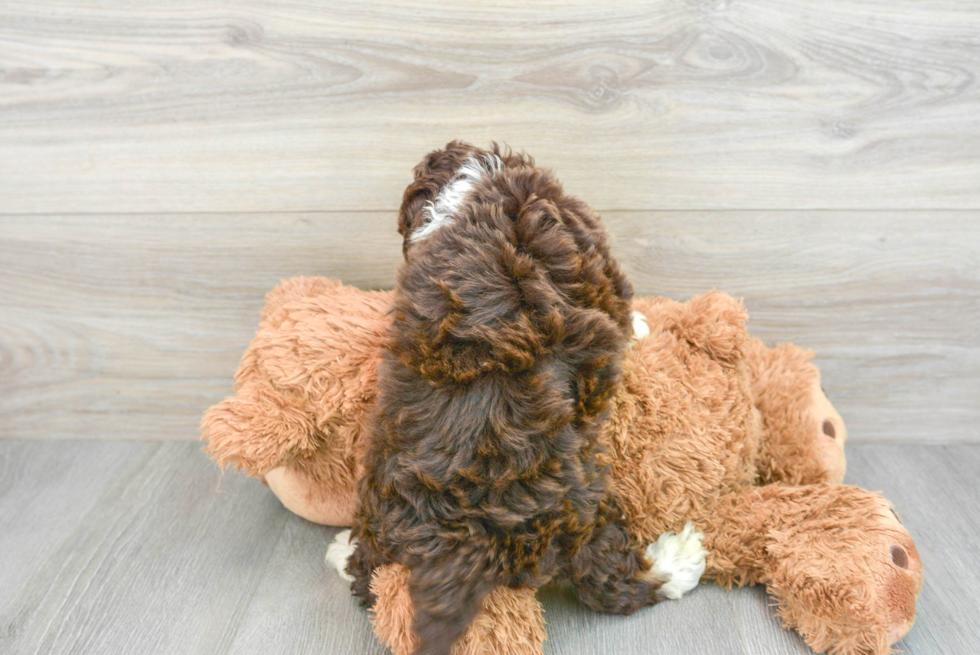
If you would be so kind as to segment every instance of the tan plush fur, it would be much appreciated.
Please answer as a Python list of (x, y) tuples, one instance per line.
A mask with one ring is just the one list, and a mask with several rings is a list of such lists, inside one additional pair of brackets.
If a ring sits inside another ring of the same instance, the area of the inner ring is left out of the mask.
[(386, 315), (392, 301), (392, 292), (364, 292), (324, 278), (296, 278), (284, 282), (268, 294), (258, 333), (243, 357), (234, 380), (235, 395), (209, 409), (201, 424), (209, 455), (217, 462), (265, 480), (291, 510), (310, 520), (331, 525), (348, 525), (356, 505), (355, 484), (361, 474), (360, 461), (366, 445), (367, 411), (374, 404), (377, 387), (376, 369), (381, 359), (381, 345), (390, 320)]
[[(531, 588), (515, 589), (499, 586), (483, 600), (483, 609), (454, 648), (454, 655), (485, 655), (489, 653), (515, 655), (536, 655), (541, 653), (545, 635), (544, 621), (541, 607)], [(376, 632), (394, 653), (413, 653), (417, 644), (412, 629), (414, 613), (408, 589), (409, 570), (399, 565), (389, 565), (379, 569), (373, 578), (371, 589), (378, 599), (371, 611)]]
[[(877, 494), (843, 484), (845, 425), (820, 388), (820, 378), (809, 353), (787, 344), (772, 349), (746, 335), (744, 307), (727, 295), (714, 291), (684, 303), (658, 298), (639, 298), (633, 306), (647, 317), (651, 333), (625, 354), (622, 385), (613, 402), (603, 435), (630, 531), (644, 543), (691, 520), (704, 535), (709, 557), (705, 577), (721, 585), (767, 584), (786, 626), (799, 630), (813, 650), (841, 655), (880, 655), (912, 627), (923, 567), (914, 543), (887, 501)], [(329, 280), (304, 278), (285, 282), (270, 294), (259, 332), (244, 356), (236, 378), (236, 395), (208, 411), (202, 425), (207, 450), (215, 460), (264, 479), (292, 511), (326, 525), (348, 525), (353, 516), (367, 417), (375, 402), (376, 373), (391, 295), (359, 291)], [(531, 592), (500, 587), (484, 600), (483, 611), (455, 647), (455, 655), (538, 654), (545, 636), (541, 609)], [(373, 616), (377, 635), (398, 655), (411, 655), (414, 639), (406, 570), (393, 564), (376, 572), (370, 589), (379, 598)]]

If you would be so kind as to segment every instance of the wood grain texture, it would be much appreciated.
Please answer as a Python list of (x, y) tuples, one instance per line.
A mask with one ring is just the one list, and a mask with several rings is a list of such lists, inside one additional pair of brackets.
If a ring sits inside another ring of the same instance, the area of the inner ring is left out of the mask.
[(39, 448), (29, 442), (0, 441), (0, 591), (0, 613), (4, 618), (0, 623), (0, 651), (8, 652), (1, 644), (23, 634), (24, 621), (42, 603), (51, 603), (48, 589), (43, 585), (34, 585), (38, 572), (46, 566), (60, 566), (70, 536), (76, 533), (99, 504), (116, 479), (142, 470), (145, 460), (160, 447), (155, 444), (119, 446), (81, 442), (64, 442)]
[[(220, 475), (194, 444), (1, 441), (0, 454), (0, 651), (6, 655), (180, 653), (217, 654), (326, 652), (335, 655), (382, 655), (386, 652), (374, 639), (367, 614), (350, 596), (346, 585), (322, 560), (336, 530), (313, 525), (287, 512), (260, 483), (234, 474)], [(849, 448), (849, 482), (882, 490), (894, 503), (915, 539), (926, 569), (916, 625), (899, 647), (909, 655), (958, 655), (980, 651), (980, 605), (974, 592), (980, 582), (973, 548), (980, 536), (980, 495), (974, 476), (980, 465), (980, 446), (867, 445)], [(761, 587), (728, 591), (704, 584), (680, 601), (664, 603), (629, 617), (604, 616), (583, 608), (563, 586), (540, 591), (549, 627), (545, 655), (642, 655), (664, 652), (698, 655), (804, 655), (811, 653), (797, 634), (781, 629)]]
[(980, 212), (824, 212), (606, 213), (617, 256), (625, 263), (638, 292), (686, 298), (716, 287), (743, 299), (750, 313), (749, 331), (770, 344), (787, 341), (815, 350), (825, 389), (847, 423), (850, 438), (861, 441), (908, 441), (927, 442), (980, 441)]
[(316, 274), (338, 277), (362, 287), (391, 286), (401, 248), (390, 216), (354, 213), (347, 215), (192, 216), (0, 217), (0, 279), (5, 287), (0, 292), (0, 436), (37, 438), (84, 437), (135, 439), (196, 439), (198, 422), (205, 408), (231, 392), (231, 378), (242, 352), (256, 330), (265, 293), (285, 277)]
[[(264, 294), (283, 277), (324, 274), (364, 288), (391, 287), (401, 254), (392, 213), (0, 217), (0, 437), (35, 438), (196, 439), (198, 420), (205, 409), (231, 392), (230, 381), (240, 356), (255, 331)], [(980, 212), (948, 212), (607, 212), (605, 217), (618, 254), (639, 292), (685, 298), (717, 287), (744, 299), (751, 313), (750, 332), (770, 342), (791, 341), (816, 350), (828, 393), (847, 421), (852, 441), (980, 442)]]
[(132, 12), (127, 4), (50, 0), (0, 5), (0, 211), (19, 213), (386, 210), (395, 208), (411, 167), (423, 153), (456, 137), (484, 144), (495, 138), (529, 151), (560, 174), (570, 188), (601, 209), (980, 208), (980, 10), (972, 3), (953, 0), (837, 0), (817, 6), (800, 0), (656, 0), (642, 4), (585, 0), (453, 4), (432, 0), (302, 0), (294, 2), (169, 0)]

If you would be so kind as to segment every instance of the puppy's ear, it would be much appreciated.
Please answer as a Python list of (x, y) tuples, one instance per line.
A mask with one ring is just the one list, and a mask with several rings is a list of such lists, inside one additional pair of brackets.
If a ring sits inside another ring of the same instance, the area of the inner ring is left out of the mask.
[(424, 222), (424, 210), (426, 205), (434, 200), (442, 188), (449, 183), (468, 157), (486, 153), (482, 150), (464, 142), (452, 141), (443, 149), (430, 152), (413, 170), (414, 181), (405, 189), (398, 219), (398, 231), (404, 238), (403, 251), (407, 249), (410, 235)]

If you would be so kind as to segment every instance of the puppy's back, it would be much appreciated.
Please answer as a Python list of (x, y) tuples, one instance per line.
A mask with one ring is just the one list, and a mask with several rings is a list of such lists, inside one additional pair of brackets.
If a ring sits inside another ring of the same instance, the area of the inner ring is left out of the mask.
[(483, 595), (498, 584), (539, 586), (560, 569), (570, 526), (584, 530), (597, 513), (606, 482), (595, 460), (597, 423), (619, 378), (619, 362), (631, 330), (630, 285), (611, 256), (601, 221), (585, 204), (566, 195), (554, 177), (521, 158), (475, 150), (451, 153), (450, 163), (435, 161), (430, 168), (441, 184), (417, 181), (417, 194), (407, 193), (400, 226), (405, 237), (406, 261), (399, 272), (392, 327), (382, 368), (375, 440), (368, 463), (367, 488), (375, 490), (365, 506), (374, 534), (383, 534), (398, 558), (413, 569), (412, 588), (422, 652), (445, 653), (473, 616)]

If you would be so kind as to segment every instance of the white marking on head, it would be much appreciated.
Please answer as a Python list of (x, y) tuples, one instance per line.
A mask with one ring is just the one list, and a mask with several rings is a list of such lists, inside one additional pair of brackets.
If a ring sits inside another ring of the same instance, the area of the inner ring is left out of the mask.
[(329, 546), (326, 552), (325, 559), (327, 565), (337, 570), (341, 578), (349, 582), (355, 579), (345, 571), (348, 559), (353, 555), (356, 548), (357, 540), (351, 540), (351, 530), (347, 529), (337, 534), (333, 542)]
[(414, 231), (410, 238), (412, 242), (422, 240), (441, 228), (452, 223), (454, 215), (474, 186), (485, 178), (489, 177), (503, 169), (503, 161), (496, 155), (489, 155), (479, 158), (472, 156), (468, 158), (454, 175), (450, 182), (441, 189), (435, 200), (427, 204), (424, 210), (426, 221), (423, 225)]
[(654, 564), (646, 576), (652, 579), (658, 579), (663, 583), (658, 593), (662, 598), (679, 599), (683, 594), (697, 586), (706, 568), (706, 557), (708, 553), (703, 547), (703, 533), (696, 531), (693, 523), (688, 522), (680, 533), (669, 531), (661, 535), (656, 542), (649, 545), (646, 550), (646, 555)]

